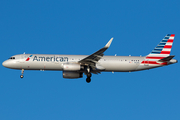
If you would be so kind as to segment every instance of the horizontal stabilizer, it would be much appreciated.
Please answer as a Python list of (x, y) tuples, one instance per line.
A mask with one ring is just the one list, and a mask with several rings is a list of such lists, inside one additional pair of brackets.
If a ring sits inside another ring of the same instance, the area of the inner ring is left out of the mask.
[(174, 57), (176, 56), (173, 55), (171, 56), (169, 56), (159, 60), (161, 62), (169, 61)]

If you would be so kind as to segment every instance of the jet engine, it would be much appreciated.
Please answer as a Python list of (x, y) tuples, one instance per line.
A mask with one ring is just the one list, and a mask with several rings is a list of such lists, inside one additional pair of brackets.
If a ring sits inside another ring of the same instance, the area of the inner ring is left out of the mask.
[(80, 64), (72, 63), (67, 63), (63, 64), (63, 70), (66, 71), (76, 71), (81, 70), (81, 66), (82, 67)]
[(76, 78), (82, 78), (83, 77), (83, 73), (77, 72), (63, 71), (63, 78), (67, 78), (71, 79)]

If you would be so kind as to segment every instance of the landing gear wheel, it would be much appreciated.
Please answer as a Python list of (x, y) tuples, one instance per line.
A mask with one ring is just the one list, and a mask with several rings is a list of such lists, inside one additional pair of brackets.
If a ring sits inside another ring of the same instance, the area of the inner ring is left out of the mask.
[(89, 77), (87, 77), (86, 80), (87, 83), (90, 83), (91, 82), (91, 78)]
[(23, 78), (25, 76), (21, 75), (20, 74), (20, 78)]

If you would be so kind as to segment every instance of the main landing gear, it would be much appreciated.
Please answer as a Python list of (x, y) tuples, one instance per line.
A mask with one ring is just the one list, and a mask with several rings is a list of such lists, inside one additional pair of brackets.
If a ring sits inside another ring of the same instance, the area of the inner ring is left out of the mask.
[(24, 69), (22, 69), (20, 77), (21, 78), (25, 77), (23, 76), (24, 72)]
[(91, 78), (92, 74), (91, 73), (87, 73), (87, 75), (86, 82), (89, 83), (91, 82)]
[(91, 74), (89, 66), (88, 65), (87, 71), (87, 75), (86, 82), (89, 83), (91, 82), (91, 78), (92, 74)]

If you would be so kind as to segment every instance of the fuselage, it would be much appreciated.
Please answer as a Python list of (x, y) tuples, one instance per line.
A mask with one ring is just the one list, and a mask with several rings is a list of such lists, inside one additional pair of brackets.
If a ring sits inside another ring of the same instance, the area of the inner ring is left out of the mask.
[[(66, 63), (79, 63), (77, 62), (87, 57), (89, 55), (62, 55), (42, 54), (18, 54), (20, 55), (15, 55), (13, 56), (9, 59), (3, 62), (3, 66), (13, 69), (36, 70), (57, 70), (62, 71), (63, 69), (63, 65)], [(137, 56), (103, 56), (96, 64), (98, 71), (117, 72), (125, 72), (136, 71), (158, 67), (166, 65), (171, 64), (178, 61), (172, 59), (171, 61), (166, 64), (158, 63), (160, 64), (155, 64), (143, 63), (143, 62), (145, 59), (145, 57)]]

